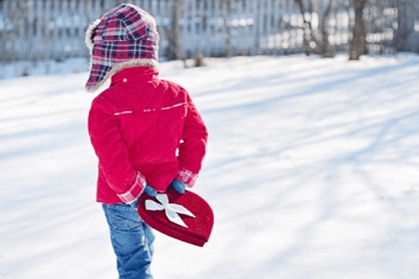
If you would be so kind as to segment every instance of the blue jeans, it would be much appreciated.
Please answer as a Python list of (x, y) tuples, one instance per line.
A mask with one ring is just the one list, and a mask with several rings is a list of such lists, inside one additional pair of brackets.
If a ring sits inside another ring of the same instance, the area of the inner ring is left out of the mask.
[(153, 242), (155, 237), (150, 227), (142, 221), (137, 212), (137, 202), (129, 205), (123, 203), (117, 204), (103, 204), (103, 209), (109, 226), (112, 245), (117, 258), (117, 267), (120, 279), (153, 279), (150, 269), (153, 253)]

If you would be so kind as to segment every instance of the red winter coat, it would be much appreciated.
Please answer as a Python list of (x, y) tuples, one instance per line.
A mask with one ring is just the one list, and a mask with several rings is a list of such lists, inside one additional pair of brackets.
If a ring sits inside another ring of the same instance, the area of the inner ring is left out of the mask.
[(97, 201), (110, 204), (133, 201), (139, 196), (146, 184), (151, 186), (158, 191), (164, 192), (170, 184), (173, 179), (177, 179), (192, 187), (200, 170), (205, 151), (208, 134), (202, 119), (186, 90), (175, 83), (158, 79), (158, 73), (155, 69), (147, 67), (126, 68), (112, 77), (111, 86), (94, 99), (89, 113), (88, 128), (92, 144), (99, 159), (99, 166), (97, 186)]

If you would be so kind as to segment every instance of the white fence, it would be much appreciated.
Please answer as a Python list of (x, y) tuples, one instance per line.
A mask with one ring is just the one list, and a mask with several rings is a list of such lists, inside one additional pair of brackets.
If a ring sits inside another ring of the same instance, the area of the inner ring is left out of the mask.
[[(19, 60), (41, 61), (47, 59), (63, 60), (70, 57), (88, 57), (88, 51), (84, 44), (84, 33), (87, 26), (106, 11), (121, 2), (129, 2), (137, 5), (155, 16), (161, 37), (160, 48), (160, 56), (165, 58), (173, 17), (172, 6), (174, 1), (181, 1), (181, 16), (179, 20), (181, 42), (185, 56), (189, 57), (200, 51), (206, 56), (271, 54), (286, 54), (306, 51), (304, 43), (312, 47), (313, 42), (307, 42), (307, 23), (310, 23), (315, 38), (321, 35), (320, 27), (324, 24), (332, 51), (346, 50), (351, 36), (351, 28), (354, 14), (350, 6), (349, 0), (331, 0), (332, 6), (326, 20), (322, 21), (322, 5), (314, 8), (308, 4), (314, 1), (305, 1), (307, 8), (306, 12), (302, 12), (296, 1), (292, 0), (129, 0), (124, 1), (114, 0), (0, 0), (0, 62), (4, 63)], [(401, 23), (397, 15), (397, 0), (370, 0), (364, 15), (367, 31), (368, 51), (375, 53), (394, 53), (397, 27)], [(415, 18), (411, 36), (414, 43), (419, 34), (419, 21)], [(405, 0), (414, 3), (416, 11), (419, 1)], [(412, 16), (418, 16), (415, 11)], [(328, 1), (317, 1), (323, 3)]]

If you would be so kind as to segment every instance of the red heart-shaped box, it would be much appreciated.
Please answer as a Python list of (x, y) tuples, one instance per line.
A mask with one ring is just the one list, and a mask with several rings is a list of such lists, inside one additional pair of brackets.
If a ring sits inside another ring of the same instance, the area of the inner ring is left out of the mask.
[(146, 209), (146, 201), (149, 200), (153, 201), (158, 204), (161, 204), (157, 199), (146, 194), (141, 194), (138, 204), (138, 212), (143, 221), (151, 227), (164, 234), (179, 240), (202, 247), (209, 239), (214, 223), (214, 215), (212, 209), (206, 201), (198, 195), (190, 191), (186, 191), (182, 195), (170, 188), (165, 194), (167, 195), (169, 204), (174, 204), (182, 206), (194, 214), (195, 218), (181, 213), (178, 214), (179, 216), (187, 227), (184, 227), (170, 221), (166, 215), (165, 210), (158, 210), (154, 211)]

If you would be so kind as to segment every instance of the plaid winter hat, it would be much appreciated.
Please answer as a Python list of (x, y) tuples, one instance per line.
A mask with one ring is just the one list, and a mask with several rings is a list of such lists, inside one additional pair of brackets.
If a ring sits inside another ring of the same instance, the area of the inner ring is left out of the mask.
[(86, 85), (87, 91), (92, 92), (98, 89), (109, 77), (125, 68), (139, 66), (157, 67), (158, 63), (158, 45), (159, 35), (158, 35), (155, 21), (153, 17), (135, 5), (129, 4), (121, 4), (103, 15), (100, 19), (96, 20), (87, 30), (86, 35), (86, 45), (89, 47), (91, 55), (90, 68), (90, 75)]

